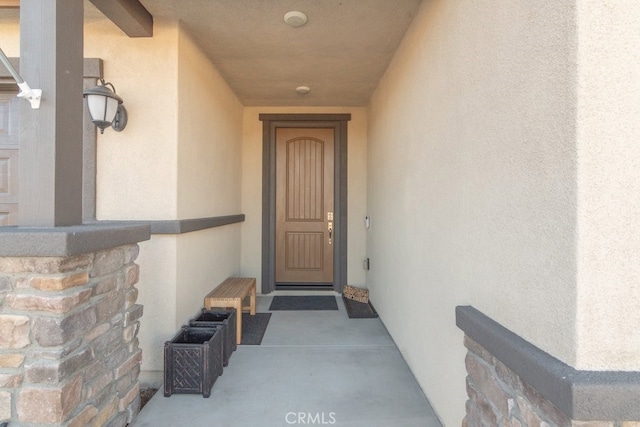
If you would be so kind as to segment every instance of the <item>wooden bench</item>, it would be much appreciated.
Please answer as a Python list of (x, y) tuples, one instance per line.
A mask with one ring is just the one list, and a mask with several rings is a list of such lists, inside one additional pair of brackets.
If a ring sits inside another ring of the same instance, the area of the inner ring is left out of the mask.
[[(212, 307), (225, 308), (231, 307), (236, 309), (237, 325), (236, 340), (238, 345), (241, 343), (242, 333), (242, 310), (248, 310), (251, 315), (255, 315), (256, 311), (256, 278), (242, 278), (230, 277), (225, 280), (204, 298), (204, 305), (206, 309), (211, 309)], [(243, 306), (243, 299), (248, 296), (249, 298), (249, 306)]]

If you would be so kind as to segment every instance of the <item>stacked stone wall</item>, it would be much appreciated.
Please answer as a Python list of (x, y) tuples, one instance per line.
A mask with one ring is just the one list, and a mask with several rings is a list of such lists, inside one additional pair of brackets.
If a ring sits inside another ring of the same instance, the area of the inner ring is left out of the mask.
[(141, 352), (137, 338), (143, 306), (136, 304), (139, 267), (134, 262), (138, 255), (138, 246), (134, 244), (71, 257), (0, 257), (0, 423), (7, 422), (11, 425), (102, 426), (124, 426), (134, 418), (140, 407), (138, 375), (140, 371)]
[(466, 416), (462, 423), (463, 427), (640, 427), (640, 422), (634, 421), (613, 421), (609, 420), (595, 421), (586, 421), (572, 420), (538, 392), (519, 377), (486, 349), (469, 337), (465, 336), (465, 346), (468, 350), (465, 361), (467, 373), (467, 389), (468, 399), (466, 403)]

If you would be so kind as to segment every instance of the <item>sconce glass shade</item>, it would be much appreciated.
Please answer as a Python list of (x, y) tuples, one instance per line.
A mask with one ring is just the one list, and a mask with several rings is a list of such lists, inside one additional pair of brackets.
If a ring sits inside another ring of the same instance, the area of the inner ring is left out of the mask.
[(114, 121), (119, 125), (114, 127), (115, 131), (120, 131), (124, 129), (127, 121), (126, 112), (123, 105), (123, 100), (115, 93), (115, 89), (112, 91), (107, 85), (113, 86), (111, 83), (105, 83), (102, 79), (102, 84), (95, 87), (84, 91), (83, 96), (87, 98), (87, 102), (92, 121), (100, 130), (101, 135), (105, 128), (112, 125)]

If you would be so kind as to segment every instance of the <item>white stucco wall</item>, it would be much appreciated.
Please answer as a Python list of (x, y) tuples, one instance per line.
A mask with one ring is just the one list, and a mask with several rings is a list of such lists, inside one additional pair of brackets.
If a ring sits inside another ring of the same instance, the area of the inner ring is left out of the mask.
[(179, 321), (176, 311), (176, 304), (178, 292), (176, 284), (178, 256), (177, 241), (174, 235), (153, 235), (150, 240), (139, 244), (140, 249), (138, 258), (136, 262), (140, 267), (140, 277), (139, 282), (136, 286), (138, 290), (138, 298), (137, 303), (143, 305), (143, 315), (138, 336), (140, 347), (143, 351), (141, 370), (147, 372), (153, 372), (153, 374), (142, 376), (141, 381), (160, 382), (163, 368), (163, 350), (164, 342), (171, 338)]
[[(178, 163), (178, 182), (177, 186), (178, 218), (196, 218), (236, 214), (240, 213), (242, 133), (243, 107), (211, 63), (185, 31), (181, 27), (178, 32), (178, 137), (177, 141)], [(177, 236), (176, 327), (184, 323), (202, 306), (204, 296), (227, 277), (240, 274), (240, 237), (241, 223), (181, 235)]]
[(365, 272), (362, 266), (362, 261), (366, 256), (364, 218), (366, 210), (366, 183), (367, 121), (366, 108), (326, 107), (246, 107), (244, 111), (243, 140), (242, 212), (246, 214), (246, 220), (242, 228), (242, 257), (241, 268), (244, 275), (258, 278), (258, 290), (261, 290), (261, 239), (262, 217), (262, 123), (259, 119), (259, 114), (299, 113), (340, 114), (351, 113), (351, 119), (348, 123), (348, 222), (347, 279), (350, 285), (365, 286)]
[[(98, 137), (97, 192), (97, 219), (142, 219), (165, 220), (207, 217), (240, 213), (240, 194), (242, 139), (242, 106), (210, 62), (177, 22), (155, 21), (153, 38), (128, 38), (112, 23), (104, 19), (92, 18), (85, 23), (85, 56), (103, 58), (105, 79), (112, 82), (124, 100), (129, 113), (129, 122), (124, 132), (116, 133), (109, 129)], [(223, 227), (177, 235), (154, 235), (150, 241), (141, 243), (139, 295), (138, 302), (144, 305), (144, 315), (139, 338), (143, 354), (142, 371), (159, 374), (163, 368), (162, 346), (202, 305), (203, 296), (225, 278), (238, 273), (240, 268), (240, 223)], [(142, 380), (158, 379), (146, 374)]]
[(373, 97), (369, 109), (368, 212), (373, 221), (366, 240), (372, 268), (367, 275), (372, 301), (439, 416), (447, 426), (459, 425), (464, 415), (466, 398), (463, 335), (455, 326), (454, 306), (470, 304), (539, 347), (573, 365), (576, 304), (576, 199), (575, 94), (576, 56), (575, 11), (570, 3), (550, 0), (535, 2), (426, 0)]
[(631, 0), (611, 2), (599, 0), (577, 3), (578, 38), (579, 42), (578, 61), (578, 228), (579, 232), (578, 261), (577, 344), (576, 366), (581, 369), (608, 370), (640, 370), (640, 263), (640, 49), (640, 3)]
[(242, 131), (243, 106), (214, 67), (187, 33), (180, 27), (178, 47), (179, 51), (178, 76), (177, 82), (178, 90), (178, 115), (178, 218), (194, 218), (235, 214), (240, 213)]
[(117, 92), (123, 99), (129, 118), (126, 129), (120, 133), (107, 129), (103, 135), (98, 134), (97, 151), (97, 219), (172, 219), (176, 217), (177, 207), (177, 147), (176, 142), (178, 121), (176, 115), (178, 104), (177, 79), (178, 55), (178, 23), (154, 21), (154, 38), (129, 38), (111, 22), (105, 19), (85, 20), (85, 57), (96, 57), (104, 60), (104, 79), (115, 86)]

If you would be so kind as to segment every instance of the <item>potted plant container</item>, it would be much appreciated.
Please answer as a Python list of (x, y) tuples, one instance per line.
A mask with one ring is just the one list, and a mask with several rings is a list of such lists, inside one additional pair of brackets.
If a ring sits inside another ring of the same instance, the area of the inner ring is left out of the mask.
[(189, 321), (189, 326), (194, 327), (201, 327), (218, 326), (222, 325), (224, 330), (223, 359), (223, 366), (228, 366), (229, 359), (233, 351), (235, 351), (237, 347), (236, 340), (237, 313), (235, 309), (223, 310), (209, 310), (202, 308), (201, 312)]
[(165, 398), (175, 393), (183, 393), (202, 394), (205, 398), (210, 396), (211, 389), (217, 378), (222, 374), (223, 340), (223, 327), (220, 325), (207, 327), (189, 327), (185, 326), (169, 341), (165, 342), (164, 351), (164, 392)]

